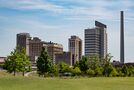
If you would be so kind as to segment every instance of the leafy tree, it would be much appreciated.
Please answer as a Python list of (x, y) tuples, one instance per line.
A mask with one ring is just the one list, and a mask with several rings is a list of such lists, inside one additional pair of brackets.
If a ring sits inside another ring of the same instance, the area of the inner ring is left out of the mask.
[(121, 70), (123, 74), (123, 76), (128, 76), (129, 74), (129, 70), (127, 66), (125, 65), (124, 64)]
[(25, 72), (32, 70), (31, 69), (31, 63), (29, 59), (26, 55), (26, 50), (23, 48), (21, 49), (19, 54), (21, 59), (22, 59), (22, 64), (21, 62), (22, 66), (20, 69), (21, 72), (24, 72), (22, 73), (24, 77)]
[(50, 72), (52, 67), (52, 61), (45, 49), (43, 46), (40, 56), (38, 57), (37, 64), (37, 71), (40, 77), (40, 75), (43, 75), (44, 76)]
[(95, 71), (92, 69), (90, 68), (86, 71), (87, 75), (92, 76), (96, 75), (95, 74)]
[(83, 56), (82, 58), (83, 59), (79, 61), (79, 66), (81, 71), (85, 73), (86, 73), (86, 72), (89, 68), (88, 58)]
[(12, 51), (5, 61), (4, 66), (5, 69), (10, 73), (12, 73), (13, 72), (15, 77), (17, 71), (18, 72), (23, 72), (23, 76), (24, 76), (24, 72), (28, 70), (26, 69), (29, 69), (30, 65), (30, 62), (28, 58), (25, 53), (25, 49), (18, 50), (20, 49), (16, 48), (15, 47), (14, 51)]
[(62, 61), (59, 65), (59, 73), (63, 73), (62, 74), (66, 72), (70, 72), (71, 70), (68, 64), (67, 64), (63, 62)]
[(50, 72), (51, 75), (54, 76), (58, 76), (58, 72), (59, 74), (58, 70), (58, 66), (56, 65), (52, 65)]
[(130, 66), (128, 67), (129, 71), (129, 76), (134, 76), (134, 67), (132, 66)]
[(94, 71), (95, 72), (95, 76), (102, 76), (103, 71), (101, 67), (96, 67)]
[(76, 68), (72, 69), (72, 72), (74, 76), (82, 74), (81, 73), (81, 69), (80, 71), (79, 67), (74, 67)]
[(77, 67), (79, 67), (79, 61), (76, 61), (75, 65), (74, 63), (74, 68)]
[(119, 75), (116, 69), (112, 66), (111, 69), (111, 71), (109, 75), (110, 77), (114, 77)]
[(117, 76), (121, 76), (121, 78), (124, 74), (122, 72), (122, 68), (121, 67), (117, 67), (115, 68), (118, 74)]
[(112, 57), (110, 54), (107, 54), (105, 58), (103, 60), (103, 65), (102, 65), (104, 70), (103, 73), (105, 76), (109, 76), (110, 73), (112, 69), (111, 68), (112, 65), (111, 65), (110, 61)]
[(98, 55), (92, 55), (88, 57), (89, 59), (89, 67), (93, 69), (94, 69), (100, 66), (100, 60)]

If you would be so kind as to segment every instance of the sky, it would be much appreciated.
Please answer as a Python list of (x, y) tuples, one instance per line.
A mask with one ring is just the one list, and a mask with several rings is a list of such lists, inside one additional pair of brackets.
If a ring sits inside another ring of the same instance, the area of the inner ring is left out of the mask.
[(12, 50), (16, 47), (16, 34), (19, 33), (25, 32), (30, 33), (31, 37), (38, 37), (44, 41), (52, 41), (56, 43), (59, 43), (63, 45), (65, 51), (68, 51), (68, 38), (72, 35), (76, 35), (80, 37), (83, 41), (83, 55), (84, 53), (84, 29), (91, 28), (95, 27), (94, 23), (95, 21), (96, 20), (101, 22), (107, 25), (108, 41), (108, 54), (109, 52), (113, 56), (113, 60), (119, 60), (120, 56), (120, 11), (124, 11), (125, 21), (125, 62), (134, 62), (134, 33), (133, 29), (134, 21), (134, 0), (0, 0), (0, 56), (5, 56), (9, 55)]

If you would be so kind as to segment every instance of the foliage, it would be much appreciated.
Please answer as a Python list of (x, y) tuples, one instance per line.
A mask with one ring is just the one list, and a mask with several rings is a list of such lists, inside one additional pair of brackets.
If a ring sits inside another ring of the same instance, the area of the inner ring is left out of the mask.
[(95, 72), (95, 76), (102, 76), (102, 68), (100, 67), (96, 67), (94, 71)]
[(95, 69), (100, 66), (100, 60), (98, 55), (92, 55), (88, 57), (89, 59), (89, 67), (93, 69)]
[(26, 55), (25, 49), (18, 50), (20, 49), (16, 48), (15, 47), (14, 51), (12, 51), (5, 61), (4, 66), (5, 69), (10, 73), (12, 73), (13, 72), (15, 77), (17, 71), (18, 72), (23, 72), (23, 76), (24, 76), (24, 72), (29, 70), (30, 69), (30, 65), (31, 65), (29, 60), (27, 56)]
[(37, 64), (37, 71), (40, 77), (40, 75), (43, 75), (44, 76), (50, 72), (52, 67), (52, 61), (49, 56), (44, 47), (43, 46), (40, 56), (38, 57)]
[(52, 65), (51, 69), (50, 70), (50, 75), (53, 76), (58, 76), (58, 72), (59, 74), (58, 70), (58, 66), (56, 65)]
[(87, 75), (91, 76), (94, 76), (95, 75), (95, 71), (90, 68), (86, 71)]
[(76, 68), (72, 69), (72, 72), (74, 76), (82, 74), (81, 73), (81, 69), (80, 71), (79, 67), (74, 67)]
[(127, 66), (125, 65), (124, 64), (121, 70), (123, 74), (123, 76), (128, 76), (129, 74), (129, 70)]
[(59, 65), (59, 73), (61, 73), (70, 72), (71, 70), (68, 64), (67, 64), (63, 62), (62, 61)]
[(82, 58), (83, 59), (79, 61), (79, 67), (82, 72), (86, 73), (86, 72), (89, 68), (88, 58), (83, 56)]

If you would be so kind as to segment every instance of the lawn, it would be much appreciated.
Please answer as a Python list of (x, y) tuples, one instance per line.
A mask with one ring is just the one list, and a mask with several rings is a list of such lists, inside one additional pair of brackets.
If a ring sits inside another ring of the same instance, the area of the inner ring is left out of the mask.
[(0, 73), (0, 90), (134, 90), (134, 78), (132, 77), (123, 77), (117, 78), (119, 77), (113, 78), (115, 77), (108, 78), (104, 77), (88, 78), (61, 78), (47, 78), (31, 77), (23, 77), (19, 76), (15, 77), (8, 75), (4, 74), (4, 75)]

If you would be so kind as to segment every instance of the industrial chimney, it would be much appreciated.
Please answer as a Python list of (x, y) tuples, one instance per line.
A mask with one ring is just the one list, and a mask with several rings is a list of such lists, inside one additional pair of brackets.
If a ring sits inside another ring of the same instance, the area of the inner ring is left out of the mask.
[(120, 15), (120, 62), (123, 63), (124, 63), (124, 14), (122, 10), (120, 13), (121, 17)]

